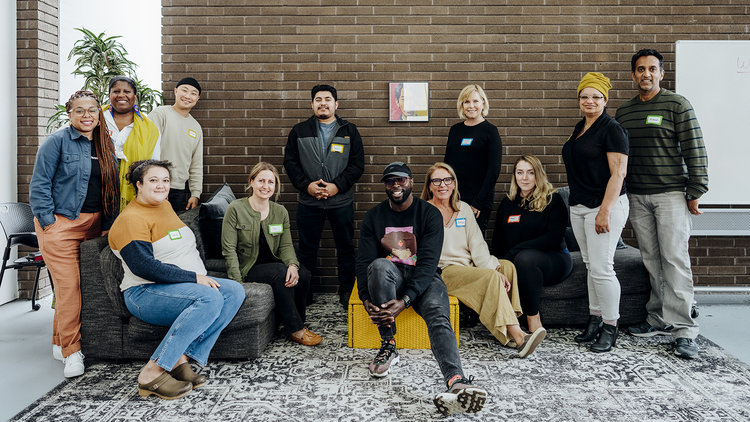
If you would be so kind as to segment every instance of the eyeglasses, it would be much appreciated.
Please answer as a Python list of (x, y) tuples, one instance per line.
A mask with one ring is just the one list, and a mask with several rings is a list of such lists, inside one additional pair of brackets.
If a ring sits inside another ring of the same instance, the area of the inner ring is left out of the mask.
[(453, 183), (455, 179), (452, 177), (446, 177), (444, 178), (438, 178), (430, 179), (430, 182), (435, 186), (440, 186), (441, 182), (445, 184), (447, 186), (451, 186)]
[(384, 183), (386, 187), (390, 188), (397, 184), (402, 186), (406, 184), (409, 178), (407, 177), (393, 177), (384, 180)]
[(599, 101), (605, 98), (602, 96), (594, 96), (582, 95), (579, 97), (580, 101), (584, 101), (584, 102), (590, 99), (594, 100), (595, 101)]
[(72, 110), (72, 113), (79, 117), (81, 117), (87, 114), (87, 113), (93, 116), (97, 116), (99, 112), (99, 108), (93, 107), (88, 109), (78, 108)]

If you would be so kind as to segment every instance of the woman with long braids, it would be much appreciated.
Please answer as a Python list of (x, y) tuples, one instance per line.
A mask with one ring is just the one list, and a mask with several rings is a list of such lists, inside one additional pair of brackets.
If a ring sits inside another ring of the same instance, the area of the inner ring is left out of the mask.
[(79, 260), (79, 246), (83, 241), (99, 236), (108, 231), (119, 211), (119, 189), (118, 166), (113, 145), (97, 97), (91, 91), (76, 91), (65, 104), (71, 125), (48, 136), (40, 147), (36, 156), (29, 195), (39, 246), (52, 279), (56, 301), (53, 323), (53, 356), (65, 363), (64, 377), (75, 377), (83, 374), (84, 368), (81, 346), (80, 319), (81, 302)]

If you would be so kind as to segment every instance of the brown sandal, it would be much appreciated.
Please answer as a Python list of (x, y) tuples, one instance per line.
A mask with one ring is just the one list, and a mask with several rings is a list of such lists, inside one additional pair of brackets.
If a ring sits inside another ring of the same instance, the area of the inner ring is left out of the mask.
[(179, 381), (173, 378), (168, 372), (164, 372), (152, 381), (146, 384), (138, 383), (138, 394), (142, 397), (147, 397), (153, 394), (163, 399), (169, 400), (176, 399), (183, 397), (192, 390), (192, 386), (191, 382)]
[(304, 327), (300, 336), (298, 337), (293, 334), (289, 334), (289, 339), (303, 345), (308, 346), (314, 346), (318, 344), (323, 340), (321, 336), (310, 331), (305, 327)]
[(192, 383), (192, 389), (198, 388), (206, 384), (207, 380), (206, 376), (195, 373), (192, 368), (189, 362), (184, 363), (179, 365), (171, 371), (170, 370), (170, 375), (174, 378), (179, 381), (184, 381)]

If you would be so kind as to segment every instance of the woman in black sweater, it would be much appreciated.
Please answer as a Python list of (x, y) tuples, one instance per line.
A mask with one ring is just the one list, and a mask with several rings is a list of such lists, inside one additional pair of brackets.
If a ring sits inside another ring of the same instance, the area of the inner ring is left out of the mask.
[(457, 105), (458, 117), (465, 120), (452, 126), (449, 133), (443, 161), (454, 168), (458, 180), (462, 181), (461, 200), (470, 205), (481, 231), (485, 233), (494, 201), (494, 188), (500, 171), (502, 158), (502, 143), (497, 127), (485, 120), (489, 109), (488, 99), (482, 88), (474, 83), (463, 88), (458, 98)]
[(532, 155), (523, 155), (515, 163), (509, 194), (500, 204), (497, 211), (495, 228), (492, 244), (492, 254), (502, 259), (506, 259), (513, 262), (517, 269), (519, 293), (522, 307), (527, 319), (528, 329), (532, 332), (542, 326), (539, 311), (539, 299), (542, 286), (557, 284), (566, 278), (572, 270), (572, 261), (563, 239), (568, 217), (567, 208), (561, 197), (548, 181), (546, 173), (539, 159)]

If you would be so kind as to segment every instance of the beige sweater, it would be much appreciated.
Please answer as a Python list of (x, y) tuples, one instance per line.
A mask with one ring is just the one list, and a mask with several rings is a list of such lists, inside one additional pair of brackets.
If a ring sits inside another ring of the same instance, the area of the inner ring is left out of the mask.
[(487, 243), (484, 239), (470, 207), (467, 203), (460, 201), (458, 216), (453, 218), (448, 227), (444, 227), (444, 239), (439, 264), (441, 269), (451, 265), (495, 269), (499, 264), (498, 259), (490, 254)]

